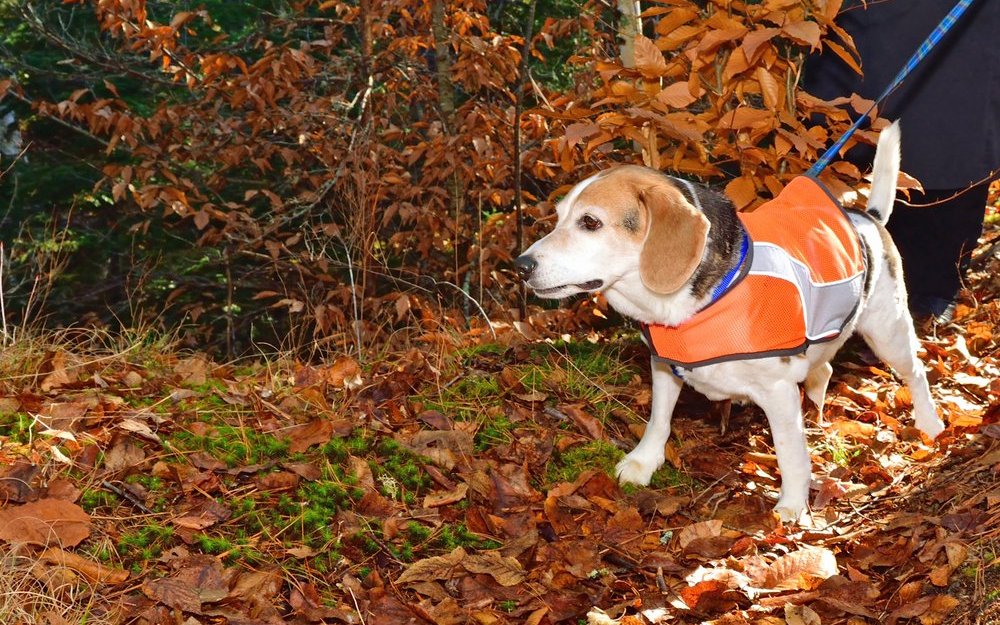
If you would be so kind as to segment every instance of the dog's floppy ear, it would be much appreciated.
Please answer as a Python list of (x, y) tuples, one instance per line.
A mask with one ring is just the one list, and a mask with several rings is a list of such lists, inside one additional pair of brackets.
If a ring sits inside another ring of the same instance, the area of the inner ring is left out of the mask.
[(641, 189), (638, 193), (639, 202), (646, 210), (647, 233), (640, 253), (639, 266), (641, 280), (646, 287), (659, 294), (671, 294), (681, 288), (693, 274), (701, 261), (707, 240), (710, 223), (703, 213), (690, 204), (679, 191), (664, 181)]

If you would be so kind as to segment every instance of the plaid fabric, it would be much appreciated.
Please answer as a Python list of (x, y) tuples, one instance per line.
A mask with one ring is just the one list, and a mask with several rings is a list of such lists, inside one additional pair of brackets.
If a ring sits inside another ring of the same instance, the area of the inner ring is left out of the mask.
[(898, 87), (912, 71), (942, 39), (972, 3), (973, 0), (960, 0), (956, 4), (922, 43), (889, 85), (885, 89), (868, 110), (856, 120), (854, 124), (831, 146), (826, 151), (807, 172), (806, 176), (817, 176), (829, 164), (855, 131), (865, 122), (875, 107)]

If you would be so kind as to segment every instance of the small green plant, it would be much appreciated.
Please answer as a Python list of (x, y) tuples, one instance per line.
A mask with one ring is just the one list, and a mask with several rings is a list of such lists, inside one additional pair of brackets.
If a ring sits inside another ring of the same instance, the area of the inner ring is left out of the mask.
[(322, 454), (333, 464), (338, 465), (346, 461), (349, 455), (361, 456), (366, 455), (370, 449), (372, 442), (369, 438), (365, 436), (359, 431), (355, 431), (349, 438), (335, 437), (325, 444), (320, 449)]
[(847, 441), (842, 438), (835, 436), (827, 436), (817, 445), (817, 449), (828, 454), (833, 462), (839, 466), (844, 468), (848, 467), (852, 459), (858, 456), (862, 451), (860, 447), (850, 447)]
[(153, 492), (158, 491), (163, 489), (164, 483), (162, 479), (158, 477), (146, 474), (139, 473), (128, 476), (125, 480), (126, 483), (131, 484), (138, 484), (148, 491)]
[(17, 413), (6, 413), (0, 414), (0, 438), (7, 438), (12, 442), (18, 444), (27, 444), (31, 441), (34, 422), (32, 416), (19, 412)]

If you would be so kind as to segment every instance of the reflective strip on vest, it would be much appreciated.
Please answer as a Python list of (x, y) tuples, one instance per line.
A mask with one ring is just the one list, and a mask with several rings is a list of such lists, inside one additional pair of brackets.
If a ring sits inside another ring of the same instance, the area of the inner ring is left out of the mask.
[(854, 227), (840, 206), (817, 180), (803, 176), (793, 179), (777, 197), (749, 213), (738, 213), (752, 243), (743, 275), (718, 299), (678, 326), (643, 325), (642, 329), (653, 354), (672, 364), (687, 367), (699, 366), (736, 359), (755, 358), (801, 353), (811, 344), (837, 338), (855, 313), (863, 290), (866, 268), (860, 240)]

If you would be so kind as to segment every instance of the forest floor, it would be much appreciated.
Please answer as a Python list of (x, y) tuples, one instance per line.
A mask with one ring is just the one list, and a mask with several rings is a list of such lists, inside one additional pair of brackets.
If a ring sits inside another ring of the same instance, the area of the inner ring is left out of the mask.
[(989, 226), (953, 324), (920, 329), (934, 394), (949, 428), (932, 446), (921, 441), (909, 418), (910, 394), (860, 343), (850, 343), (837, 360), (823, 428), (807, 415), (815, 478), (811, 520), (799, 526), (781, 525), (771, 511), (779, 482), (773, 449), (758, 408), (714, 404), (685, 391), (676, 415), (666, 463), (648, 488), (620, 487), (611, 476), (614, 463), (638, 440), (650, 405), (647, 355), (634, 332), (531, 341), (513, 327), (498, 327), (498, 338), (427, 332), (403, 352), (313, 365), (277, 358), (265, 362), (218, 364), (198, 354), (177, 354), (166, 339), (70, 331), (14, 341), (0, 352), (0, 623), (169, 623), (528, 624), (753, 623), (757, 624), (1000, 623), (1000, 353), (996, 333), (1000, 319), (1000, 228)]

